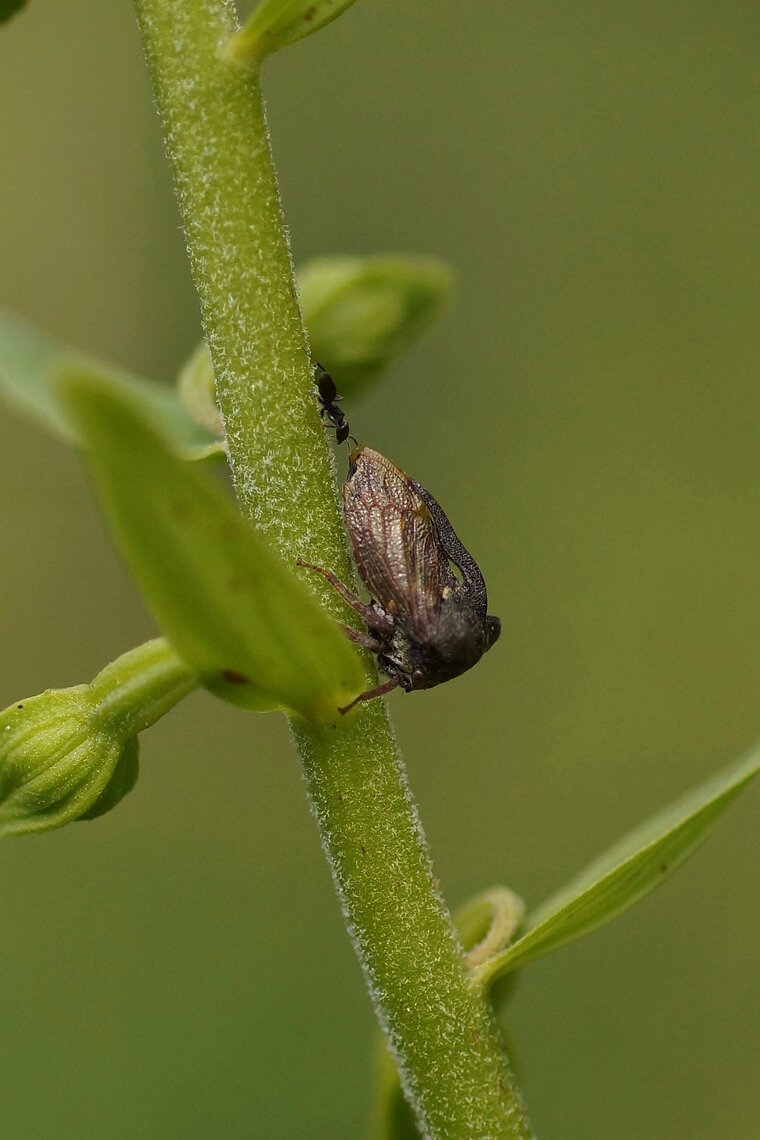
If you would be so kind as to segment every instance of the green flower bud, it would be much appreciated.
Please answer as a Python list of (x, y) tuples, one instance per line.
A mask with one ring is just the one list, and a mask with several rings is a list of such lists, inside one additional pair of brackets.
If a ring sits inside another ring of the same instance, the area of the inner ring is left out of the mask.
[(164, 640), (158, 639), (126, 654), (100, 672), (92, 684), (45, 692), (12, 705), (0, 714), (0, 836), (52, 829), (79, 818), (94, 818), (110, 810), (135, 783), (138, 769), (137, 732), (155, 721), (195, 686), (195, 681)]
[(345, 394), (352, 388), (375, 378), (418, 339), (448, 307), (453, 290), (453, 275), (445, 264), (435, 259), (399, 256), (356, 257), (331, 256), (312, 260), (303, 266), (298, 274), (302, 311), (308, 331), (312, 354), (333, 376), (340, 391)]
[(335, 19), (352, 4), (355, 0), (261, 0), (241, 30), (229, 39), (222, 50), (226, 58), (237, 62), (258, 64), (267, 56), (317, 31)]
[[(446, 264), (436, 259), (398, 255), (366, 257), (335, 255), (317, 258), (305, 263), (297, 273), (302, 314), (307, 330), (313, 361), (319, 361), (333, 376), (342, 395), (374, 380), (436, 322), (449, 306), (453, 290), (453, 274)], [(195, 422), (223, 438), (223, 429), (216, 404), (213, 369), (207, 346), (201, 341), (183, 367), (177, 379), (179, 399)]]
[(184, 365), (177, 378), (177, 393), (187, 412), (196, 423), (210, 431), (221, 440), (224, 436), (224, 429), (216, 402), (214, 373), (206, 343), (202, 341)]
[(107, 784), (89, 808), (76, 817), (81, 820), (92, 820), (105, 814), (117, 805), (120, 801), (136, 784), (139, 773), (139, 738), (135, 736), (128, 739), (121, 752), (114, 770)]
[(91, 807), (104, 790), (117, 766), (125, 743), (118, 734), (94, 730), (91, 721), (91, 703), (87, 686), (81, 685), (70, 689), (50, 690), (11, 706), (0, 715), (0, 835), (53, 828), (76, 818)]

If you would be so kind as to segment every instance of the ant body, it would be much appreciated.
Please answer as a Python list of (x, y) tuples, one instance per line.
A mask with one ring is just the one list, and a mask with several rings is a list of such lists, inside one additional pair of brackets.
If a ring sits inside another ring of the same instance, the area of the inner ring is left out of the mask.
[(333, 377), (317, 362), (315, 382), (317, 387), (320, 406), (320, 416), (336, 431), (336, 442), (340, 444), (353, 437), (349, 436), (349, 424), (343, 411), (337, 405), (343, 399), (338, 393)]

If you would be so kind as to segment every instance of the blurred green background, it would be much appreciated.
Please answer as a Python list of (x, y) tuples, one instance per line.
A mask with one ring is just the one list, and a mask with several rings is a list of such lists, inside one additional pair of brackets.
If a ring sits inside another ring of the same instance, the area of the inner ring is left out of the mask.
[[(760, 11), (744, 3), (534, 3), (362, 0), (343, 19), (268, 64), (265, 85), (286, 211), (297, 260), (322, 252), (421, 252), (448, 258), (460, 278), (457, 304), (448, 321), (363, 402), (347, 406), (354, 432), (395, 459), (436, 494), (484, 569), (504, 637), (476, 670), (447, 687), (391, 702), (444, 891), (453, 905), (495, 880), (510, 884), (534, 904), (637, 821), (742, 752), (760, 732), (760, 424), (758, 54)], [(249, 716), (198, 695), (144, 737), (141, 783), (119, 810), (97, 822), (5, 844), (0, 861), (0, 1111), (7, 1140), (361, 1137), (368, 1098), (372, 1018), (281, 719)], [(526, 1095), (541, 1140), (749, 1140), (759, 1134), (758, 789), (750, 790), (695, 858), (656, 895), (603, 931), (528, 968), (510, 1015)], [(138, 371), (169, 379), (199, 336), (197, 309), (131, 6), (38, 0), (0, 32), (1, 133), (0, 301), (64, 339)], [(151, 634), (153, 628), (109, 543), (75, 454), (5, 413), (0, 421), (2, 641), (0, 707), (25, 694), (89, 679), (108, 660)]]

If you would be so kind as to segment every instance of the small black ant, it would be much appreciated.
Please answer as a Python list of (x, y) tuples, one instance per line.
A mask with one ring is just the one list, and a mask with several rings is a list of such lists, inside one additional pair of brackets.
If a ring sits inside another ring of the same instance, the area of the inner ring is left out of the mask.
[(320, 404), (320, 416), (336, 431), (336, 442), (340, 444), (351, 438), (349, 434), (349, 424), (343, 412), (337, 405), (343, 399), (338, 393), (333, 377), (318, 363), (315, 364), (316, 372), (315, 381), (318, 391), (318, 396)]

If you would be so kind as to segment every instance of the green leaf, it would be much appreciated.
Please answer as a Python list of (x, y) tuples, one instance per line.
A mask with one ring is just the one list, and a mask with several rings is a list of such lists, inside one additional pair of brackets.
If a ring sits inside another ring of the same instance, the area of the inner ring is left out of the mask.
[(226, 58), (241, 63), (259, 63), (267, 56), (314, 33), (334, 20), (353, 4), (356, 0), (261, 0), (240, 31), (230, 38), (222, 51)]
[(26, 6), (27, 0), (0, 0), (0, 24), (7, 22), (10, 18), (18, 13)]
[(359, 257), (338, 255), (313, 259), (299, 269), (298, 278), (300, 298), (313, 358), (318, 361), (333, 375), (342, 394), (374, 380), (431, 328), (450, 305), (453, 289), (453, 276), (449, 267), (438, 259), (416, 256), (373, 256)]
[(169, 437), (186, 458), (202, 458), (224, 450), (223, 446), (212, 432), (196, 423), (182, 405), (176, 393), (170, 386), (133, 376), (89, 359), (85, 354), (66, 348), (5, 311), (0, 310), (0, 396), (13, 407), (29, 416), (52, 434), (70, 443), (76, 443), (76, 434), (59, 399), (55, 381), (63, 370), (82, 367), (106, 390), (116, 384), (128, 388), (143, 408), (146, 416)]
[(760, 750), (759, 746), (750, 755), (689, 793), (624, 838), (530, 915), (526, 921), (526, 933), (510, 946), (481, 967), (478, 976), (480, 981), (490, 981), (589, 933), (608, 922), (655, 888), (698, 847), (715, 821), (760, 771)]
[(156, 621), (184, 662), (214, 694), (251, 710), (286, 708), (312, 720), (328, 720), (363, 689), (365, 679), (356, 653), (313, 596), (258, 535), (246, 525), (223, 490), (195, 466), (178, 459), (145, 420), (132, 394), (114, 387), (107, 390), (84, 374), (68, 377), (63, 387), (65, 401), (85, 442), (96, 487), (120, 549), (133, 572)]

